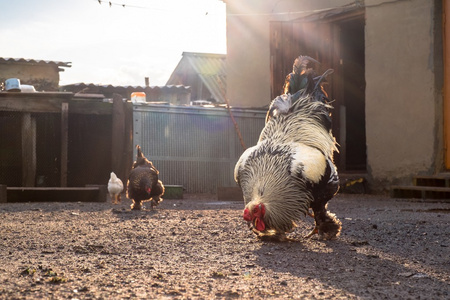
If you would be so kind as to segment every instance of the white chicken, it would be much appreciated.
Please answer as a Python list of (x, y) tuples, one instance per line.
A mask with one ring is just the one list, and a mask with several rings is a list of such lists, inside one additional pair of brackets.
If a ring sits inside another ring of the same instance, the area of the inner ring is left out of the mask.
[(123, 190), (123, 182), (118, 178), (114, 172), (111, 172), (110, 177), (108, 184), (108, 191), (110, 195), (112, 202), (112, 204), (119, 204), (121, 201), (121, 193)]

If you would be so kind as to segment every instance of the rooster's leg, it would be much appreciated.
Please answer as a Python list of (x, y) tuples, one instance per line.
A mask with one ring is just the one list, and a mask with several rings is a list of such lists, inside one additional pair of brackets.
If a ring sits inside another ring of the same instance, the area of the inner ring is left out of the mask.
[(117, 203), (120, 204), (121, 202), (121, 194), (118, 194), (117, 197)]
[(314, 212), (312, 210), (308, 210), (307, 215), (313, 218), (314, 218)]
[(319, 234), (320, 237), (324, 239), (332, 239), (336, 237), (340, 234), (341, 227), (341, 223), (336, 217), (336, 216), (328, 211), (324, 205), (314, 211), (315, 225), (314, 229), (305, 237), (308, 238), (315, 234)]

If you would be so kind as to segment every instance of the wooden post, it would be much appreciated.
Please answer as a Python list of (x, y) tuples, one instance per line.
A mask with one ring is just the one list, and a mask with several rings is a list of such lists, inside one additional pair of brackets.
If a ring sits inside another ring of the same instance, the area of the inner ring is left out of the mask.
[(22, 133), (22, 186), (27, 187), (33, 187), (35, 183), (36, 169), (36, 121), (34, 117), (32, 117), (30, 113), (24, 113), (22, 116), (21, 135)]
[(60, 183), (61, 187), (67, 187), (67, 173), (68, 151), (68, 103), (64, 101), (61, 105), (61, 166)]
[(111, 143), (111, 167), (118, 177), (125, 181), (124, 155), (125, 149), (125, 106), (122, 95), (117, 94), (113, 94), (112, 117), (112, 125), (111, 132), (112, 136)]
[(1, 185), (0, 183), (0, 203), (6, 203), (7, 201), (7, 186), (5, 185)]
[(444, 155), (445, 165), (446, 169), (450, 169), (450, 81), (449, 83), (450, 77), (450, 4), (448, 0), (443, 0), (443, 51), (444, 72), (443, 103), (444, 133)]
[[(122, 166), (124, 170), (125, 174), (123, 180), (125, 186), (131, 169), (131, 165), (134, 159), (133, 154), (134, 147), (133, 142), (133, 103), (129, 102), (124, 103), (125, 107), (125, 131), (124, 156), (122, 159)], [(124, 185), (124, 191), (126, 188)]]
[[(329, 95), (331, 96), (330, 99), (337, 99), (333, 102), (334, 110), (332, 115), (333, 123), (332, 127), (333, 135), (338, 138), (339, 148), (339, 152), (334, 152), (334, 158), (338, 168), (341, 172), (346, 170), (346, 159), (345, 155), (346, 151), (346, 143), (340, 140), (344, 136), (346, 135), (346, 131), (341, 133), (341, 125), (345, 124), (345, 120), (341, 120), (341, 111), (340, 106), (345, 106), (345, 103), (343, 87), (343, 77), (334, 75), (330, 77), (331, 84), (330, 88), (331, 88)], [(331, 62), (331, 66), (334, 70), (335, 74), (343, 74), (343, 65), (345, 62), (341, 59), (342, 57), (341, 48), (339, 43), (341, 36), (341, 27), (334, 23), (330, 25), (331, 27), (331, 35), (334, 37), (332, 46), (334, 50)]]

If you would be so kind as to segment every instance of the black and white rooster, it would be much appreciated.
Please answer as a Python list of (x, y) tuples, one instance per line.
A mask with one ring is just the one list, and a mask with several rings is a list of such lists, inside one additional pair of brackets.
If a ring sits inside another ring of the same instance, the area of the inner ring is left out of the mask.
[[(333, 154), (337, 149), (335, 140), (331, 133), (331, 107), (327, 102), (327, 96), (320, 85), (326, 76), (333, 71), (329, 70), (322, 75), (314, 78), (314, 72), (307, 72), (307, 79), (305, 87), (293, 95), (287, 94), (279, 96), (272, 101), (266, 119), (266, 123), (260, 135), (258, 143), (244, 152), (236, 164), (234, 173), (235, 179), (242, 190), (245, 202), (243, 218), (250, 223), (253, 231), (260, 237), (271, 236), (281, 240), (286, 238), (286, 234), (293, 231), (301, 217), (307, 214), (315, 218), (315, 227), (307, 237), (317, 233), (325, 239), (330, 239), (339, 235), (341, 228), (341, 222), (331, 213), (327, 209), (327, 203), (337, 192), (339, 188), (339, 179), (336, 167), (333, 162)], [(313, 214), (309, 213), (312, 208)]]

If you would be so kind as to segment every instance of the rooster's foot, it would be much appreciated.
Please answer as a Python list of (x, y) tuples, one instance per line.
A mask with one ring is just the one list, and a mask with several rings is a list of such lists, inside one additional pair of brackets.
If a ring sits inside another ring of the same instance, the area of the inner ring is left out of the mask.
[(305, 238), (309, 238), (313, 236), (314, 234), (318, 234), (318, 228), (316, 225), (313, 230), (307, 235), (306, 234)]

